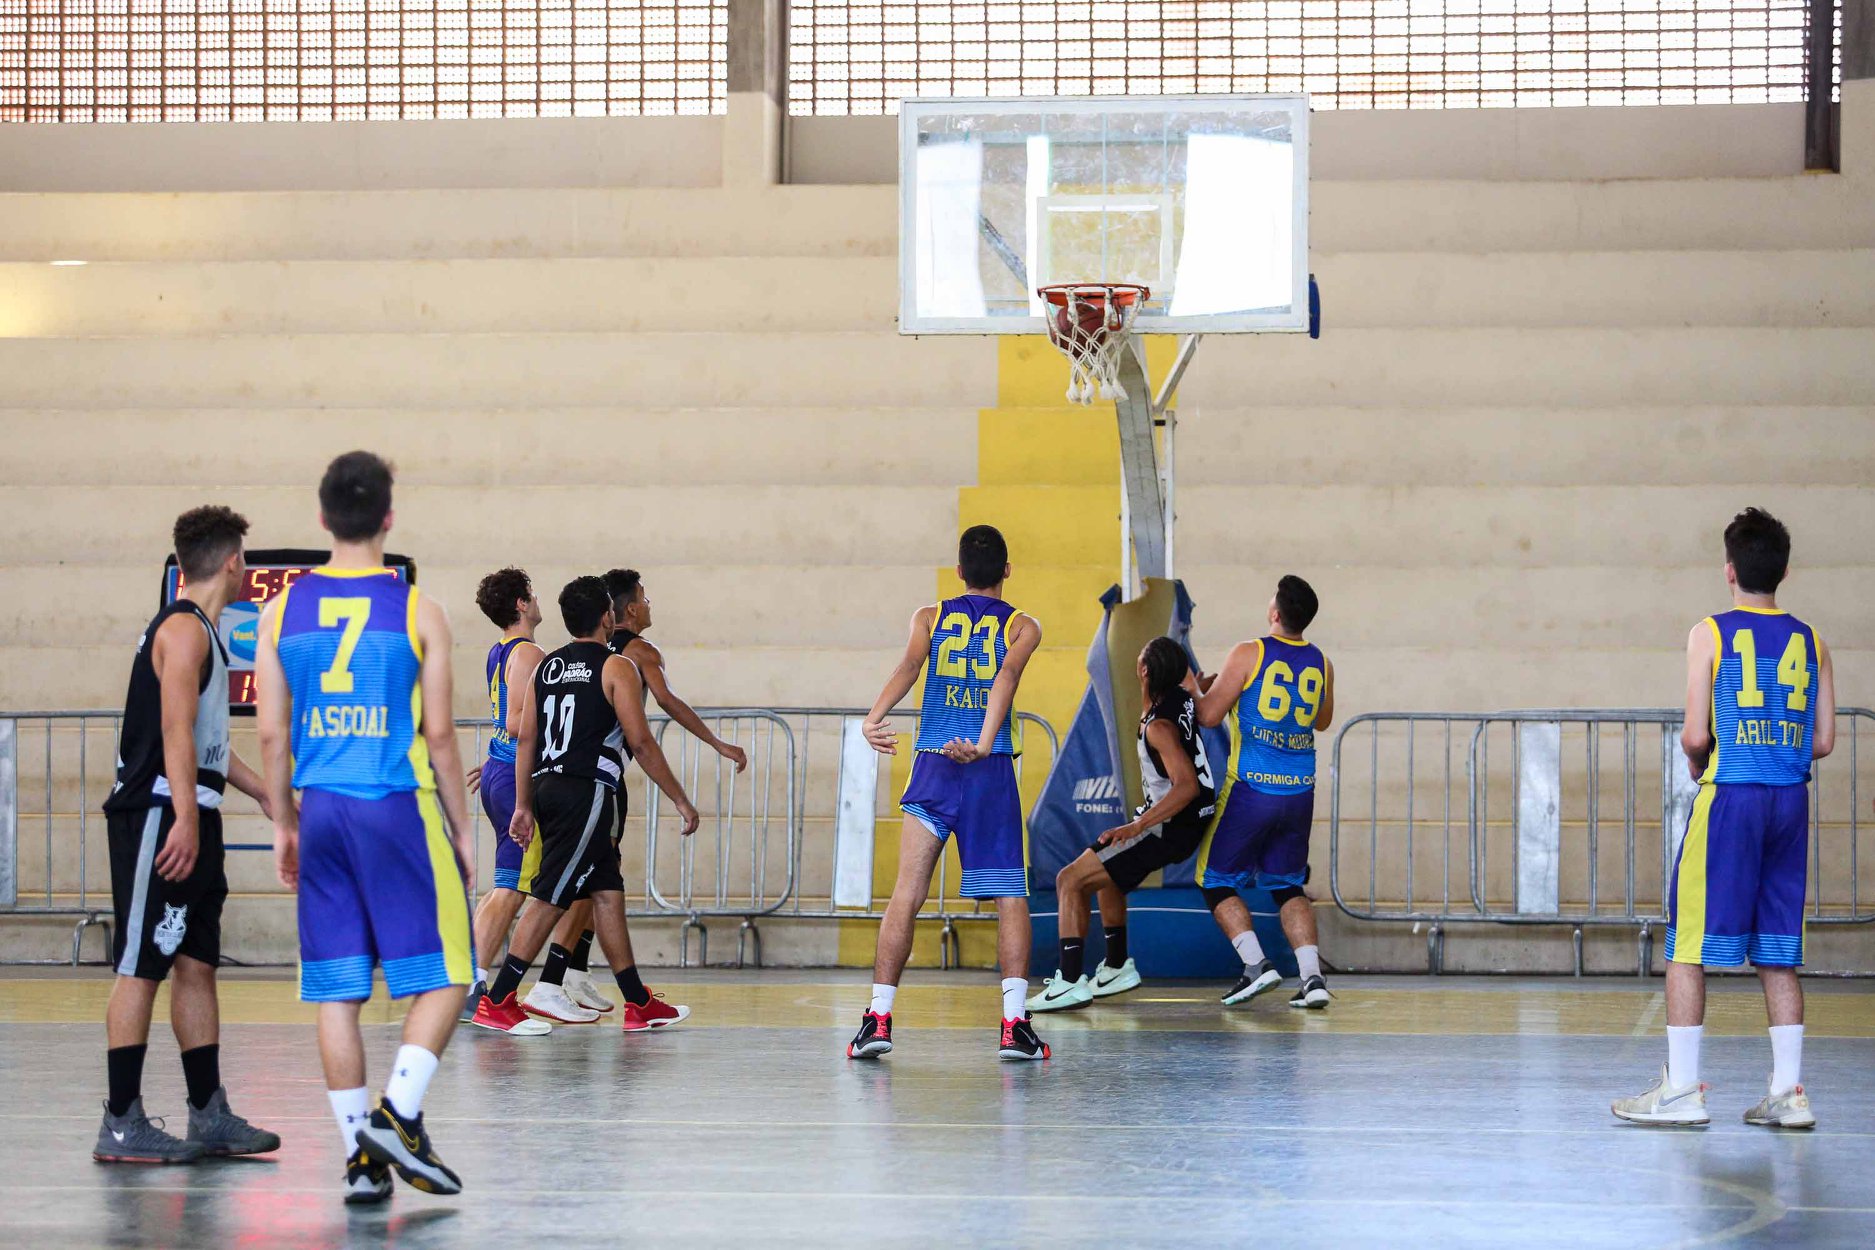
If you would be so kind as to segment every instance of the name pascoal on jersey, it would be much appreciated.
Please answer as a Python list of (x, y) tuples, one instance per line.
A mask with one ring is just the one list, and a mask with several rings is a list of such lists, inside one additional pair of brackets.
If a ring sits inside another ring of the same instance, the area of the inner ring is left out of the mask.
[(614, 654), (605, 644), (578, 640), (550, 653), (537, 668), (533, 681), (539, 738), (534, 777), (555, 774), (595, 780), (616, 790), (623, 775), (624, 741), (615, 711), (605, 693), (602, 680), (604, 665)]

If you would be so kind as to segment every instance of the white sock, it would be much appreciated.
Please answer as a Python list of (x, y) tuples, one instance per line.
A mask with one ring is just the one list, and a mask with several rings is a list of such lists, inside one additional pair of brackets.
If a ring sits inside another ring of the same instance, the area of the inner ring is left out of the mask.
[(1003, 1019), (1019, 1020), (1024, 1018), (1026, 1011), (1026, 1000), (1028, 996), (1028, 981), (1024, 978), (1004, 978), (1001, 983), (1003, 1006)]
[(1259, 942), (1253, 930), (1247, 930), (1230, 941), (1243, 963), (1247, 973), (1254, 973), (1265, 957)]
[(348, 1158), (357, 1149), (356, 1136), (358, 1130), (364, 1127), (370, 1115), (370, 1099), (368, 1090), (363, 1086), (354, 1089), (328, 1090), (329, 1101), (344, 1145), (344, 1151)]
[(870, 1010), (874, 1015), (885, 1016), (892, 1012), (898, 987), (893, 985), (873, 983)]
[(1776, 1095), (1788, 1092), (1800, 1084), (1800, 1066), (1804, 1025), (1770, 1026), (1769, 1031), (1773, 1052), (1774, 1070), (1771, 1082), (1771, 1094)]
[(439, 1057), (418, 1045), (404, 1044), (398, 1050), (385, 1091), (385, 1097), (397, 1114), (407, 1120), (421, 1115), (422, 1103), (428, 1086), (439, 1065)]
[(487, 985), (490, 981), (490, 977), (487, 969), (479, 967), (476, 968), (476, 984), (481, 985)]
[(1318, 946), (1313, 945), (1295, 948), (1300, 978), (1304, 981), (1312, 977), (1321, 976), (1321, 966)]
[(1666, 1030), (1669, 1050), (1668, 1065), (1668, 1085), (1681, 1090), (1699, 1082), (1699, 1051), (1704, 1026), (1667, 1026)]

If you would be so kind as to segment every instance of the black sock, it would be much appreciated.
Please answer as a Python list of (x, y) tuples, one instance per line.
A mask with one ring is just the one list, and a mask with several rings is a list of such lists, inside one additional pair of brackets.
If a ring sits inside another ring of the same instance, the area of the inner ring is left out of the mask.
[(594, 938), (594, 930), (585, 929), (572, 949), (569, 961), (569, 969), (579, 972), (588, 972), (590, 967), (590, 953)]
[(1106, 952), (1103, 961), (1106, 966), (1117, 969), (1123, 966), (1127, 958), (1127, 928), (1124, 924), (1116, 926), (1104, 926), (1103, 931), (1106, 944)]
[(218, 1044), (209, 1044), (180, 1052), (180, 1057), (185, 1077), (190, 1106), (198, 1110), (205, 1108), (221, 1085)]
[(107, 1065), (110, 1114), (121, 1117), (140, 1096), (141, 1079), (147, 1048), (147, 1043), (107, 1049)]
[(540, 978), (540, 984), (562, 985), (570, 956), (568, 949), (554, 942), (549, 947), (547, 956)]
[(531, 967), (531, 960), (525, 960), (509, 953), (489, 992), (489, 997), (497, 1004), (501, 1003), (517, 992), (522, 981)]
[(650, 1000), (650, 994), (642, 982), (634, 965), (615, 973), (615, 981), (626, 1002), (641, 1006)]
[(1059, 941), (1059, 973), (1066, 981), (1073, 982), (1079, 980), (1084, 973), (1084, 938), (1064, 938)]

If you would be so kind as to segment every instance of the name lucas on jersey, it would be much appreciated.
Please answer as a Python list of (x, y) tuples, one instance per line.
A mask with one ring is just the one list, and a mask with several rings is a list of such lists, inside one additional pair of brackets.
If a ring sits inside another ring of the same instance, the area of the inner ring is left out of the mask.
[(382, 705), (339, 705), (308, 708), (305, 718), (305, 729), (307, 738), (345, 737), (350, 738), (389, 738), (389, 708)]
[(1280, 732), (1261, 726), (1252, 726), (1247, 729), (1246, 736), (1253, 740), (1278, 749), (1293, 751), (1311, 750), (1314, 746), (1315, 738), (1313, 729), (1298, 733)]
[(1742, 720), (1737, 723), (1734, 745), (1755, 745), (1793, 747), (1803, 747), (1805, 740), (1805, 725), (1801, 722), (1765, 719), (1761, 720)]

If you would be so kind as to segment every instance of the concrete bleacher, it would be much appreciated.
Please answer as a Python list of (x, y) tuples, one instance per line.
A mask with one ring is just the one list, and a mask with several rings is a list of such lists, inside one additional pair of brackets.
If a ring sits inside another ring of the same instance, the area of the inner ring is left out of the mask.
[[(1103, 478), (1111, 421), (1059, 409), (1059, 364), (1032, 345), (895, 334), (897, 190), (888, 184), (761, 187), (403, 184), (395, 191), (328, 185), (301, 169), (272, 190), (168, 169), (162, 187), (78, 189), (0, 158), (0, 503), (9, 539), (0, 566), (0, 709), (114, 706), (137, 632), (153, 608), (170, 519), (195, 502), (228, 501), (252, 518), (254, 546), (318, 546), (313, 481), (332, 453), (368, 445), (400, 464), (395, 550), (409, 553), (457, 626), (457, 713), (475, 715), (489, 629), (472, 608), (473, 583), (491, 567), (522, 562), (548, 596), (570, 574), (625, 563), (645, 570), (675, 684), (697, 704), (831, 706), (868, 704), (900, 647), (909, 611), (944, 589), (958, 525), (998, 520), (1015, 540), (1012, 599), (1042, 617), (1048, 645), (1023, 705), (1066, 727), (1099, 591), (1118, 577), (1117, 465)], [(1718, 530), (1745, 503), (1769, 506), (1793, 525), (1798, 565), (1787, 598), (1831, 644), (1843, 703), (1875, 700), (1875, 83), (1845, 86), (1841, 175), (1736, 169), (1723, 154), (1733, 112), (1701, 109), (1715, 177), (1677, 149), (1667, 178), (1594, 164), (1597, 137), (1620, 133), (1624, 110), (1557, 111), (1583, 140), (1555, 171), (1450, 168), (1449, 136), (1475, 120), (1427, 112), (1412, 119), (1430, 177), (1393, 148), (1363, 167), (1358, 113), (1317, 117), (1318, 142), (1340, 155), (1312, 187), (1313, 260), (1326, 307), (1324, 336), (1207, 339), (1180, 393), (1178, 568), (1199, 604), (1195, 642), (1207, 662), (1259, 626), (1276, 575), (1304, 572), (1326, 605), (1314, 636), (1336, 660), (1341, 718), (1369, 709), (1676, 704), (1686, 627), (1723, 601)], [(290, 950), (290, 909), (254, 855), (237, 882), (261, 958)], [(770, 958), (811, 961), (852, 953), (830, 925), (771, 935)], [(53, 954), (68, 935), (13, 923), (0, 930), (0, 957)], [(1364, 934), (1363, 958), (1383, 964), (1407, 947)], [(69, 772), (52, 799), (60, 822), (77, 813)], [(651, 927), (646, 957), (669, 957), (674, 929)], [(57, 889), (75, 888), (75, 863), (55, 852)]]

